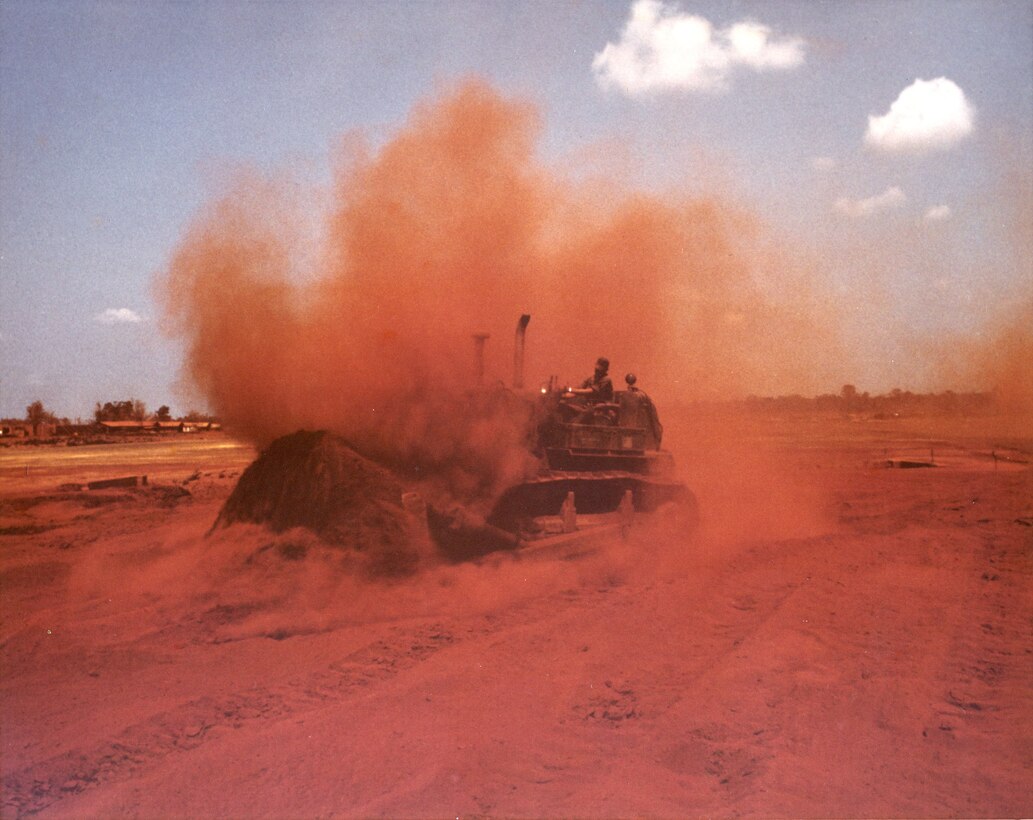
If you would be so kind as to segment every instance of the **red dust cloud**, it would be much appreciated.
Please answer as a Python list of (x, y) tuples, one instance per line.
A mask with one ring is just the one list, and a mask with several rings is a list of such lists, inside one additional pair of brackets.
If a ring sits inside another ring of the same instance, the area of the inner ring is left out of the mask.
[(999, 249), (1002, 265), (1017, 272), (1015, 288), (992, 294), (993, 306), (977, 334), (945, 341), (937, 350), (943, 382), (965, 384), (992, 391), (996, 409), (1015, 429), (1021, 435), (1033, 430), (1033, 172), (1016, 159), (1015, 152), (1006, 148), (1001, 150), (1001, 163), (1004, 170), (995, 189), (996, 199), (1003, 207), (1004, 214)]
[(1001, 410), (1025, 419), (1031, 424), (1027, 429), (1033, 429), (1033, 297), (1024, 304), (1016, 306), (1012, 313), (989, 332), (989, 341), (980, 346), (973, 358), (984, 379), (989, 379), (994, 391), (996, 401)]
[(429, 467), (448, 465), (475, 476), (489, 463), (494, 482), (526, 467), (513, 457), (522, 427), (496, 408), (467, 411), (475, 371), (473, 333), (488, 333), (485, 383), (512, 382), (513, 331), (519, 314), (530, 313), (527, 383), (533, 387), (553, 374), (572, 381), (587, 376), (597, 355), (608, 355), (616, 384), (631, 370), (660, 403), (733, 393), (774, 380), (795, 388), (816, 376), (817, 351), (832, 343), (820, 317), (800, 307), (806, 294), (780, 305), (761, 282), (771, 257), (753, 249), (760, 228), (749, 214), (715, 200), (679, 200), (570, 182), (535, 159), (540, 120), (534, 106), (503, 97), (481, 81), (469, 80), (416, 107), (405, 126), (375, 152), (350, 140), (337, 157), (330, 208), (315, 252), (302, 238), (312, 215), (301, 215), (296, 187), (251, 176), (240, 177), (198, 218), (177, 249), (160, 286), (174, 333), (186, 340), (186, 378), (235, 432), (259, 444), (300, 428), (334, 430), (369, 453)]

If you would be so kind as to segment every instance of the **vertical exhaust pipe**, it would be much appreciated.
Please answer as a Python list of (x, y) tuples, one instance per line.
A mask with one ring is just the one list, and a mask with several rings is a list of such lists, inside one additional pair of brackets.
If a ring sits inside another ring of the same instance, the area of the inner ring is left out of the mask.
[(485, 342), (491, 335), (483, 333), (472, 334), (475, 344), (475, 384), (479, 386), (482, 384), (484, 372), (484, 352)]
[(524, 355), (525, 335), (527, 326), (531, 318), (529, 314), (523, 314), (517, 322), (514, 356), (514, 376), (513, 383), (514, 389), (523, 389), (524, 385), (523, 379), (524, 373)]

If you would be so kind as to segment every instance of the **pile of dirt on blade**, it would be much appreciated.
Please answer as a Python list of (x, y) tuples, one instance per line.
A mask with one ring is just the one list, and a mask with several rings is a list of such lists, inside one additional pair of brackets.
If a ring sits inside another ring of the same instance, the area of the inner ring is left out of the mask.
[(341, 438), (325, 431), (299, 431), (276, 440), (245, 470), (216, 520), (215, 527), (225, 527), (237, 522), (259, 523), (279, 532), (295, 527), (308, 528), (329, 543), (368, 553), (372, 558), (397, 562), (407, 556), (415, 561), (406, 514), (401, 504), (403, 487), (388, 471), (358, 454)]

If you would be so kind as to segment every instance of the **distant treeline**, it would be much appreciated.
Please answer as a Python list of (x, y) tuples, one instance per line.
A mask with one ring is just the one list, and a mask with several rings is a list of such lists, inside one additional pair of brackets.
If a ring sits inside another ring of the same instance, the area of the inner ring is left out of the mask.
[[(172, 419), (172, 414), (168, 405), (162, 405), (153, 413), (149, 413), (145, 403), (137, 399), (130, 398), (122, 401), (106, 402), (102, 405), (99, 401), (95, 404), (94, 418), (96, 422), (109, 421), (126, 421), (133, 420), (140, 421), (145, 420), (168, 421)], [(180, 419), (193, 422), (218, 422), (217, 418), (209, 414), (191, 410)]]
[(871, 395), (867, 392), (859, 393), (854, 386), (847, 384), (836, 394), (824, 394), (813, 397), (794, 395), (771, 397), (749, 396), (736, 403), (751, 411), (776, 414), (791, 413), (837, 413), (845, 415), (859, 414), (875, 418), (889, 418), (908, 415), (983, 415), (996, 411), (994, 396), (991, 392), (956, 392), (948, 390), (940, 393), (916, 393), (896, 388), (885, 394)]
[[(96, 402), (93, 421), (97, 423), (108, 421), (137, 421), (152, 420), (162, 422), (171, 421), (173, 417), (168, 405), (163, 405), (154, 413), (149, 412), (145, 403), (139, 399), (130, 398), (118, 401)], [(26, 424), (30, 426), (34, 436), (39, 434), (42, 428), (56, 426), (83, 425), (83, 420), (78, 418), (73, 421), (67, 417), (59, 417), (52, 411), (44, 406), (43, 401), (37, 400), (27, 406), (24, 418), (0, 418), (0, 424), (5, 428)], [(208, 413), (191, 410), (178, 419), (182, 421), (195, 422), (219, 423), (220, 419)]]

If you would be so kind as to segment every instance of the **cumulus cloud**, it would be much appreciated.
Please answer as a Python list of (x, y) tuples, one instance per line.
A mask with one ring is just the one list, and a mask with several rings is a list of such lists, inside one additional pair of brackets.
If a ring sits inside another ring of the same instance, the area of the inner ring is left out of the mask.
[(854, 217), (865, 217), (876, 213), (901, 207), (907, 201), (907, 197), (899, 187), (893, 186), (882, 193), (865, 199), (853, 200), (845, 197), (837, 200), (833, 207), (837, 212)]
[(924, 219), (929, 222), (945, 221), (951, 218), (952, 214), (951, 208), (946, 205), (937, 205), (927, 209), (924, 215)]
[(883, 116), (869, 116), (865, 142), (874, 148), (892, 152), (922, 152), (927, 150), (949, 148), (972, 133), (974, 129), (975, 111), (960, 87), (944, 76), (928, 81), (919, 79), (902, 91)]
[(744, 21), (733, 25), (721, 35), (726, 37), (731, 50), (732, 63), (741, 63), (756, 70), (783, 69), (795, 68), (803, 63), (804, 59), (803, 41), (798, 38), (788, 38), (776, 41), (772, 39), (772, 31), (768, 26), (751, 21)]
[(130, 309), (126, 308), (109, 308), (94, 316), (95, 321), (104, 324), (109, 325), (131, 323), (138, 323), (143, 320), (137, 313)]
[(598, 83), (604, 88), (614, 88), (632, 96), (672, 90), (719, 91), (727, 88), (731, 72), (739, 65), (759, 71), (791, 69), (804, 62), (804, 44), (799, 37), (776, 38), (768, 26), (752, 21), (742, 21), (717, 31), (706, 18), (681, 12), (676, 4), (667, 5), (661, 0), (635, 0), (619, 41), (607, 43), (603, 50), (595, 55), (592, 66)]
[(812, 158), (812, 167), (816, 170), (824, 172), (833, 170), (837, 164), (834, 158), (826, 156)]

